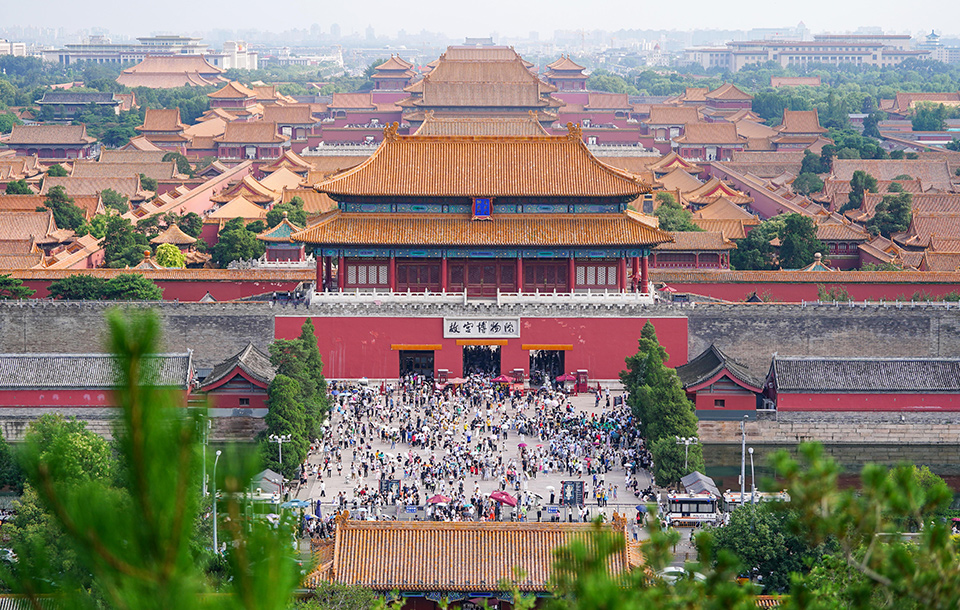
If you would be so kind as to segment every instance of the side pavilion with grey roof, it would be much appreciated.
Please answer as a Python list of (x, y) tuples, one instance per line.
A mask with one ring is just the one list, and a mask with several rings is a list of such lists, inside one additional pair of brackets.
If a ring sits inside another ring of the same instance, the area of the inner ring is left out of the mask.
[(215, 366), (200, 385), (200, 391), (204, 393), (208, 400), (209, 412), (212, 417), (243, 417), (264, 418), (267, 411), (267, 390), (276, 373), (268, 355), (249, 342), (242, 350)]
[(896, 412), (960, 412), (960, 358), (835, 358), (779, 356), (775, 354), (766, 381), (764, 393), (778, 411), (821, 411), (842, 412), (873, 411)]
[(705, 351), (687, 363), (677, 367), (677, 373), (688, 396), (695, 403), (697, 416), (701, 420), (739, 420), (748, 414), (753, 420), (757, 410), (763, 405), (761, 394), (764, 382), (744, 365), (731, 358), (715, 345), (711, 345)]

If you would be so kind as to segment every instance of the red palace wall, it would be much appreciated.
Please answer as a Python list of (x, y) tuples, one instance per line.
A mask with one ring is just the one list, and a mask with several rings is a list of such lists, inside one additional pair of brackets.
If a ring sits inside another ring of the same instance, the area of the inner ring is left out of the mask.
[(7, 407), (57, 407), (61, 408), (84, 407), (112, 407), (117, 405), (112, 391), (98, 390), (86, 390), (42, 389), (40, 390), (10, 390), (0, 391), (0, 408)]
[(849, 394), (827, 393), (819, 394), (788, 394), (781, 392), (777, 394), (777, 411), (924, 411), (928, 412), (947, 411), (960, 411), (960, 394), (912, 394), (908, 393), (898, 394)]
[[(325, 374), (330, 379), (381, 378), (395, 378), (399, 376), (399, 352), (392, 349), (394, 345), (421, 346), (440, 345), (434, 352), (435, 369), (447, 369), (453, 377), (463, 374), (463, 352), (456, 340), (443, 338), (443, 318), (391, 317), (344, 318), (336, 317), (313, 317)], [(590, 379), (617, 379), (626, 357), (636, 353), (640, 334), (647, 318), (520, 318), (520, 338), (507, 339), (507, 344), (501, 347), (501, 372), (506, 373), (519, 367), (529, 374), (529, 351), (522, 349), (522, 345), (568, 345), (572, 348), (564, 353), (566, 372), (587, 369)], [(674, 367), (687, 362), (687, 318), (650, 318), (669, 356), (668, 365)], [(276, 320), (275, 339), (292, 339), (298, 336), (305, 316), (278, 316)]]

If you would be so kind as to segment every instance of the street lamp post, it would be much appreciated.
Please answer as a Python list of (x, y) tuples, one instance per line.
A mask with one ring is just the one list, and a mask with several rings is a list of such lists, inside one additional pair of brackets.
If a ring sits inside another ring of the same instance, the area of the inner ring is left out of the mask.
[(753, 456), (754, 452), (754, 447), (749, 447), (748, 452), (750, 457), (751, 471), (751, 500), (754, 505), (757, 502), (756, 493), (755, 479), (754, 462)]
[(689, 446), (699, 444), (699, 439), (695, 437), (676, 437), (676, 444), (680, 445), (681, 444), (685, 446), (685, 456), (684, 469), (685, 475), (688, 468), (688, 462)]
[(283, 475), (282, 471), (283, 467), (282, 456), (282, 447), (283, 443), (291, 442), (292, 438), (292, 434), (280, 435), (272, 434), (268, 437), (270, 442), (277, 443), (279, 452), (280, 482), (280, 497), (283, 498)]
[(217, 519), (217, 509), (216, 486), (216, 469), (219, 458), (222, 452), (217, 449), (215, 461), (213, 467), (213, 495), (212, 499), (213, 503), (213, 537), (214, 553), (219, 554)]
[(746, 456), (745, 433), (745, 424), (749, 417), (748, 415), (744, 415), (740, 425), (742, 436), (742, 442), (741, 471), (740, 480), (741, 484), (740, 501), (741, 507), (744, 503), (745, 487), (745, 468)]
[(202, 451), (203, 470), (202, 487), (202, 497), (206, 497), (208, 494), (208, 484), (206, 470), (206, 450), (209, 439), (209, 431), (212, 426), (212, 422), (207, 418), (201, 419)]

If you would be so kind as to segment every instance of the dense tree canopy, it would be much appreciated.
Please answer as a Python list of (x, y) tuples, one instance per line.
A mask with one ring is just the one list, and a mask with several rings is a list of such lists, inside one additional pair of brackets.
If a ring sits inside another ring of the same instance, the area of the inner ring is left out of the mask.
[(702, 229), (691, 221), (692, 213), (688, 210), (682, 207), (670, 193), (662, 192), (657, 193), (657, 200), (661, 203), (653, 213), (659, 220), (659, 228), (665, 231), (702, 231)]
[(28, 194), (32, 194), (32, 191), (24, 179), (10, 181), (7, 185), (5, 191), (7, 195)]
[(36, 291), (28, 287), (22, 285), (22, 281), (13, 277), (9, 274), (4, 274), (0, 276), (0, 300), (13, 300), (27, 298), (33, 295)]
[(74, 204), (74, 200), (66, 194), (64, 187), (58, 185), (49, 189), (43, 204), (53, 212), (54, 218), (58, 227), (73, 230), (77, 229), (84, 223), (85, 217), (84, 211), (79, 207)]
[(219, 236), (219, 241), (211, 250), (213, 261), (221, 267), (226, 267), (231, 261), (256, 259), (263, 255), (265, 248), (264, 244), (256, 239), (256, 234), (245, 226), (242, 219), (234, 219), (225, 224)]
[(867, 222), (866, 229), (872, 234), (878, 234), (888, 238), (893, 234), (908, 230), (912, 217), (912, 195), (907, 192), (902, 192), (895, 195), (885, 195), (880, 203), (876, 204), (874, 216)]

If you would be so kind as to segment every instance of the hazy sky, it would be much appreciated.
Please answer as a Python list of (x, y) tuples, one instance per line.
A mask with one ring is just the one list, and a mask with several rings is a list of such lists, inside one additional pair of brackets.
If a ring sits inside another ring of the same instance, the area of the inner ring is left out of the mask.
[(261, 0), (158, 0), (124, 3), (117, 0), (44, 0), (41, 11), (31, 2), (11, 2), (4, 8), (3, 25), (23, 25), (65, 27), (71, 30), (100, 26), (119, 34), (142, 35), (160, 31), (179, 32), (253, 28), (278, 32), (292, 28), (308, 28), (315, 22), (327, 33), (331, 23), (338, 23), (345, 35), (373, 25), (378, 35), (394, 36), (400, 28), (412, 33), (425, 29), (458, 38), (466, 35), (485, 36), (495, 32), (505, 36), (524, 35), (536, 30), (542, 39), (551, 37), (554, 30), (599, 29), (613, 31), (620, 29), (740, 29), (793, 26), (802, 20), (814, 33), (823, 31), (844, 32), (863, 26), (878, 26), (890, 31), (915, 33), (936, 28), (948, 36), (960, 32), (960, 3), (949, 0), (915, 0), (906, 4), (901, 0), (740, 0), (726, 3), (716, 0), (664, 0), (640, 2), (617, 0), (572, 1), (488, 0), (465, 2), (454, 0), (420, 0), (411, 3), (394, 0), (276, 0), (265, 2)]

